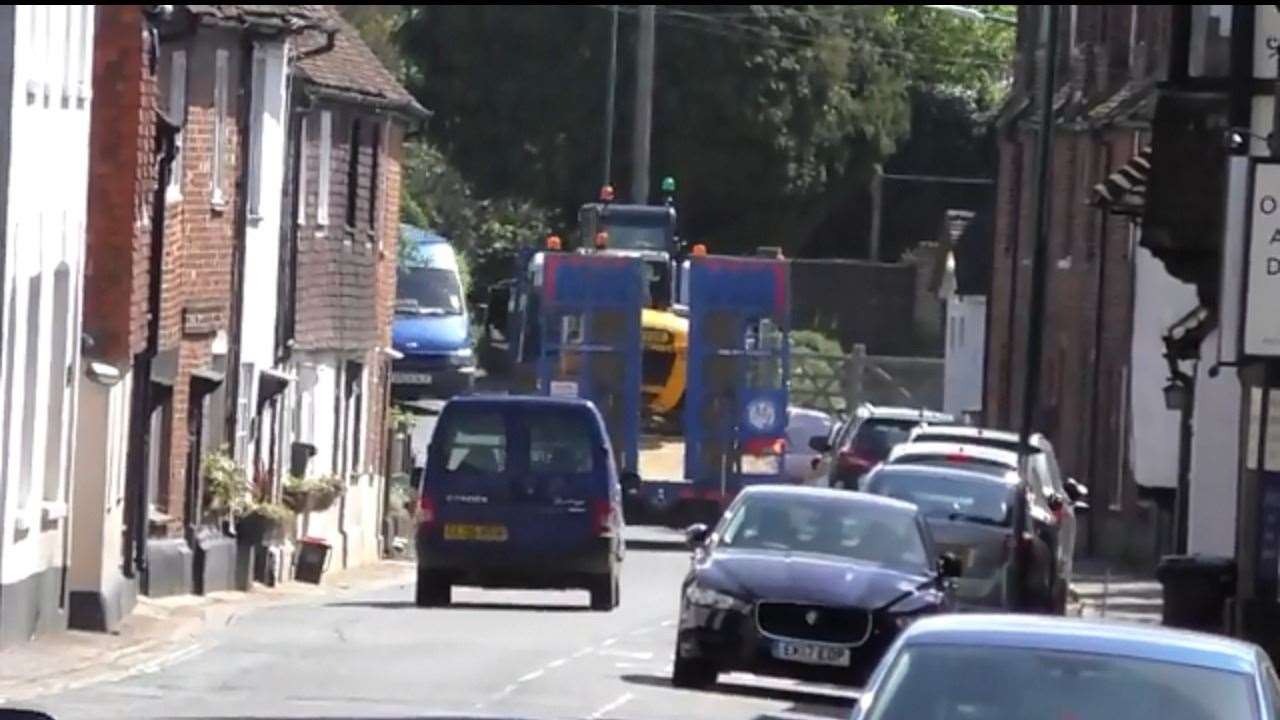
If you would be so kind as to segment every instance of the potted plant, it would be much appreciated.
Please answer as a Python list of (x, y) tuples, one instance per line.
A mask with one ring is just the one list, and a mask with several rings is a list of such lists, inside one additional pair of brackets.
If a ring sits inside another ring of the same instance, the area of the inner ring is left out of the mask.
[(225, 445), (216, 451), (206, 454), (201, 461), (201, 472), (205, 485), (205, 510), (208, 515), (217, 520), (229, 520), (240, 511), (250, 492), (250, 486), (243, 468), (233, 459)]
[(294, 513), (283, 504), (269, 501), (255, 502), (248, 504), (237, 520), (237, 534), (246, 544), (261, 545), (268, 541), (283, 539), (285, 529), (292, 521)]
[(340, 476), (328, 475), (312, 478), (299, 477), (290, 475), (285, 481), (283, 494), (284, 504), (295, 512), (323, 511), (329, 509), (338, 498), (345, 492), (346, 484)]

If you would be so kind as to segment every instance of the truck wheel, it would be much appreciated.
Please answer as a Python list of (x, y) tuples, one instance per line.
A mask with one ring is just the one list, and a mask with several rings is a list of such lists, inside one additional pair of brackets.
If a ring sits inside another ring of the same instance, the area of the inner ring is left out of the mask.
[(677, 653), (673, 663), (672, 683), (675, 687), (691, 689), (702, 689), (713, 685), (716, 681), (718, 673), (714, 666), (704, 659), (694, 658), (683, 658)]
[(591, 583), (588, 589), (590, 594), (590, 606), (592, 610), (608, 612), (617, 607), (620, 600), (620, 581), (616, 570), (592, 579)]
[(442, 573), (419, 569), (415, 592), (415, 604), (419, 607), (437, 607), (446, 606), (451, 603), (451, 587), (448, 577)]

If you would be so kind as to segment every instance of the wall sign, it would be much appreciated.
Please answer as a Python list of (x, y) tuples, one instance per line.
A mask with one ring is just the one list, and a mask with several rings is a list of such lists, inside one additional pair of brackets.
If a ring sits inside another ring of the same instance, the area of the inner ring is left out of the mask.
[(1247, 280), (1244, 308), (1244, 354), (1256, 356), (1280, 356), (1280, 278), (1280, 164), (1259, 162), (1254, 167), (1251, 201)]

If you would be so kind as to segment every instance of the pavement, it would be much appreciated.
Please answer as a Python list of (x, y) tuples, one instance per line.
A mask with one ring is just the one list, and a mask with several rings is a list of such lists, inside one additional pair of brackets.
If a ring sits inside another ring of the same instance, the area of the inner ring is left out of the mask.
[(591, 720), (693, 720), (731, 718), (762, 720), (833, 720), (847, 717), (856, 694), (845, 689), (730, 674), (710, 692), (676, 690), (669, 683), (679, 585), (689, 563), (686, 552), (656, 547), (629, 551), (624, 565), (621, 606), (610, 613), (589, 612), (586, 592), (529, 592), (456, 589), (452, 607), (427, 610), (414, 606), (412, 572), (405, 566), (392, 584), (325, 588), (310, 597), (260, 605), (234, 615), (224, 624), (211, 623), (197, 638), (197, 648), (117, 678), (41, 693), (21, 703), (64, 720), (82, 718), (563, 718)]
[(1101, 561), (1093, 560), (1076, 560), (1072, 585), (1073, 600), (1068, 612), (1088, 618), (1157, 625), (1161, 623), (1162, 603), (1162, 587), (1153, 577)]

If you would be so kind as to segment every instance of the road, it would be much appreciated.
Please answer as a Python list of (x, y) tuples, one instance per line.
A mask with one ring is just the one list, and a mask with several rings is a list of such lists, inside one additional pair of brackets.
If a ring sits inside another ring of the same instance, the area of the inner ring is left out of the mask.
[(455, 589), (453, 608), (424, 610), (413, 606), (410, 576), (395, 586), (371, 591), (338, 593), (302, 603), (264, 608), (238, 618), (232, 625), (208, 633), (201, 652), (155, 672), (40, 698), (31, 703), (62, 720), (84, 718), (412, 718), (442, 716), (454, 718), (580, 718), (584, 720), (696, 720), (701, 719), (802, 720), (846, 717), (854, 695), (847, 690), (728, 674), (712, 692), (675, 690), (669, 683), (678, 587), (689, 560), (683, 551), (631, 549), (624, 564), (622, 606), (609, 613), (589, 612), (584, 592), (516, 592)]

